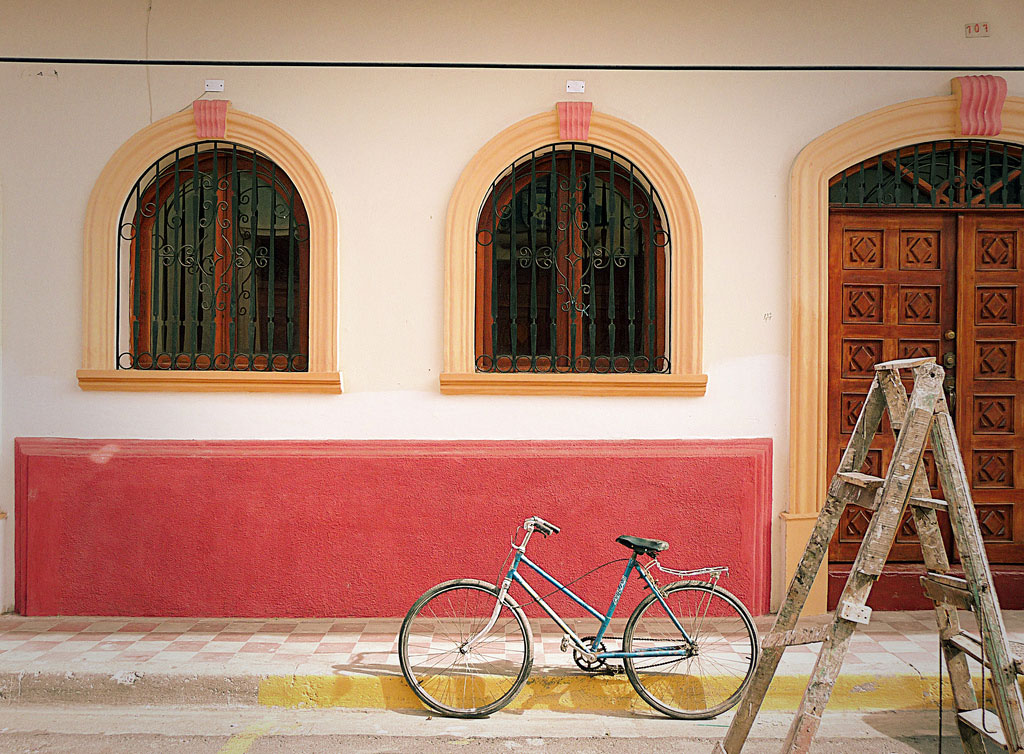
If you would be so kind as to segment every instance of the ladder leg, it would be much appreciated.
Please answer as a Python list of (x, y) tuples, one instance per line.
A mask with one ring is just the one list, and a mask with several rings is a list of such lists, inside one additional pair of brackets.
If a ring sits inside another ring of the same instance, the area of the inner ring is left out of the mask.
[(967, 581), (973, 594), (977, 616), (987, 657), (991, 663), (994, 697), (1004, 736), (1010, 751), (1020, 750), (1024, 744), (1024, 705), (997, 598), (992, 582), (990, 570), (970, 492), (970, 488), (951, 418), (943, 400), (932, 427), (932, 444), (937, 466), (948, 505), (952, 527)]
[[(904, 417), (884, 484), (881, 503), (871, 519), (861, 547), (855, 560), (839, 603), (840, 611), (845, 605), (858, 607), (866, 604), (871, 588), (880, 574), (895, 538), (910, 496), (937, 401), (941, 393), (941, 370), (925, 368), (915, 370), (915, 389)], [(833, 689), (855, 628), (855, 623), (842, 617), (838, 610), (817, 660), (809, 683), (782, 750), (793, 753), (808, 751)], [(894, 407), (898, 416), (904, 404), (898, 398)]]
[[(781, 751), (790, 753), (807, 752), (820, 723), (823, 712), (828, 703), (850, 643), (856, 624), (840, 617), (838, 613), (828, 631), (800, 705)], [(855, 562), (840, 601), (840, 606), (845, 603), (863, 605), (875, 580), (875, 576), (859, 572)], [(876, 513), (868, 527), (877, 524), (880, 513)]]
[[(940, 642), (950, 681), (955, 709), (957, 713), (979, 708), (972, 681), (966, 654), (947, 641), (961, 631), (956, 607), (936, 601), (935, 610)], [(922, 549), (923, 561), (927, 570), (944, 574), (949, 572), (949, 564), (935, 509), (913, 506), (913, 513), (916, 529)], [(901, 425), (905, 417), (907, 401), (905, 390), (897, 374), (886, 375), (881, 381), (890, 409), (894, 434), (898, 434), (894, 425)], [(966, 754), (986, 754), (985, 740), (979, 732), (957, 718), (958, 731)], [(926, 498), (930, 496), (930, 488), (924, 466), (919, 464), (912, 485), (912, 497)], [(944, 702), (939, 698), (939, 706)]]
[(837, 619), (833, 624), (820, 652), (797, 714), (794, 719), (782, 748), (782, 752), (807, 752), (820, 724), (822, 715), (828, 703), (856, 625), (848, 621)]
[[(947, 604), (936, 602), (935, 609), (940, 642), (949, 677), (956, 712), (978, 709), (978, 702), (972, 682), (966, 654), (946, 641), (961, 632), (959, 618), (955, 607)], [(915, 523), (921, 544), (925, 566), (929, 571), (948, 573), (949, 566), (935, 511), (927, 508), (914, 508)], [(957, 723), (965, 754), (986, 754), (985, 740), (978, 732), (958, 719)], [(920, 479), (915, 479), (915, 496), (927, 497), (927, 484), (924, 480), (923, 470), (919, 470)], [(940, 697), (938, 704), (944, 703)]]
[[(825, 501), (800, 562), (795, 571), (780, 609), (769, 635), (787, 632), (795, 627), (815, 577), (820, 568), (845, 506), (838, 496), (842, 485), (837, 476), (831, 480)], [(737, 754), (741, 751), (783, 654), (785, 646), (763, 647), (751, 681), (742, 696), (724, 740), (716, 744), (715, 753)], [(886, 407), (884, 394), (876, 377), (872, 383), (837, 472), (853, 471), (861, 468)]]
[[(826, 501), (790, 584), (785, 598), (769, 635), (791, 630), (795, 625), (817, 573), (821, 565), (845, 505), (838, 497), (838, 491), (842, 484), (837, 479), (833, 479)], [(742, 696), (724, 740), (716, 745), (715, 751), (736, 754), (741, 751), (783, 654), (785, 646), (763, 647), (751, 681)]]

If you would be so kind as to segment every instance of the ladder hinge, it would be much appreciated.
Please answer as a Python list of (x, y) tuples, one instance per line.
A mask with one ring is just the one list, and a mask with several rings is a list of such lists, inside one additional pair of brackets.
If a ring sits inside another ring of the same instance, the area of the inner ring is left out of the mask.
[(858, 605), (844, 601), (839, 612), (840, 617), (848, 621), (864, 625), (869, 624), (872, 609), (865, 605)]

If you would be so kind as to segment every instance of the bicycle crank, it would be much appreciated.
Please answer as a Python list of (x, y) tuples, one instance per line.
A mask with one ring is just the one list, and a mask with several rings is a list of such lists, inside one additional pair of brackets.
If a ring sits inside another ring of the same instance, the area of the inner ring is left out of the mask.
[[(590, 673), (602, 673), (613, 674), (621, 671), (621, 668), (610, 666), (605, 659), (597, 657), (597, 654), (607, 651), (604, 644), (600, 643), (592, 652), (585, 654), (578, 649), (573, 648), (573, 660), (580, 669)], [(588, 637), (583, 637), (583, 642), (589, 647), (596, 637), (590, 636)]]

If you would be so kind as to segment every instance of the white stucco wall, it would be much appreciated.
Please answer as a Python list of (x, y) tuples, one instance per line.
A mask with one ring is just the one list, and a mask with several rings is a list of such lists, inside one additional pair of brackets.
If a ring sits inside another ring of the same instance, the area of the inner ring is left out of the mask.
[[(0, 363), (0, 507), (13, 516), (13, 437), (24, 436), (179, 438), (707, 438), (768, 436), (775, 441), (775, 510), (785, 510), (788, 442), (788, 171), (800, 149), (821, 133), (857, 115), (895, 102), (949, 92), (950, 72), (645, 72), (641, 71), (154, 67), (56, 65), (0, 63), (0, 165), (2, 352)], [(443, 236), (446, 207), (457, 176), (477, 149), (502, 128), (566, 99), (565, 79), (586, 79), (585, 100), (648, 131), (674, 155), (694, 189), (704, 230), (704, 360), (710, 383), (704, 398), (581, 398), (457, 397), (440, 395)], [(334, 194), (340, 221), (340, 359), (347, 392), (341, 396), (85, 393), (75, 383), (81, 348), (82, 225), (90, 189), (107, 159), (130, 135), (151, 121), (190, 106), (208, 78), (223, 78), (234, 107), (276, 121), (315, 156)], [(837, 4), (808, 0), (786, 2), (568, 2), (313, 2), (153, 0), (112, 0), (96, 3), (3, 0), (0, 46), (3, 55), (153, 58), (406, 61), (575, 62), (610, 64), (1021, 65), (1024, 13), (1016, 0), (964, 3), (947, 0)], [(13, 520), (7, 520), (0, 593), (5, 608), (13, 601)], [(963, 24), (988, 20), (992, 37), (965, 40)], [(1005, 73), (1011, 94), (1024, 94), (1024, 73)], [(782, 542), (775, 542), (775, 594), (782, 584)]]

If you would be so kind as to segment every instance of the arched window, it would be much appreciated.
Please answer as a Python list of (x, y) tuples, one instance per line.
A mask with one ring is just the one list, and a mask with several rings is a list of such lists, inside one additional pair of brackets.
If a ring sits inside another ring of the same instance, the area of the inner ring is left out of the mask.
[(624, 120), (593, 111), (584, 137), (563, 133), (555, 111), (535, 115), (505, 129), (482, 147), (463, 170), (449, 204), (446, 227), (444, 353), (441, 392), (456, 394), (704, 395), (707, 379), (702, 368), (702, 238), (696, 202), (684, 175), (671, 155), (647, 133)]
[(119, 369), (308, 371), (309, 224), (303, 202), (287, 174), (265, 155), (235, 143), (203, 140), (177, 149), (156, 160), (133, 186), (121, 213), (118, 269), (128, 282), (120, 285), (121, 303), (117, 329)]
[(670, 259), (669, 236), (659, 195), (642, 171), (620, 153), (583, 143), (566, 142), (549, 144), (514, 161), (493, 183), (478, 218), (476, 268), (477, 274), (476, 369), (481, 372), (668, 373), (670, 365), (666, 349), (669, 325), (666, 319), (666, 275)]
[(310, 155), (292, 136), (271, 122), (227, 106), (221, 130), (216, 136), (200, 135), (194, 113), (186, 110), (156, 121), (133, 135), (113, 154), (95, 183), (87, 210), (84, 230), (83, 355), (77, 383), (85, 390), (150, 390), (342, 392), (337, 339), (337, 213), (325, 179)]

